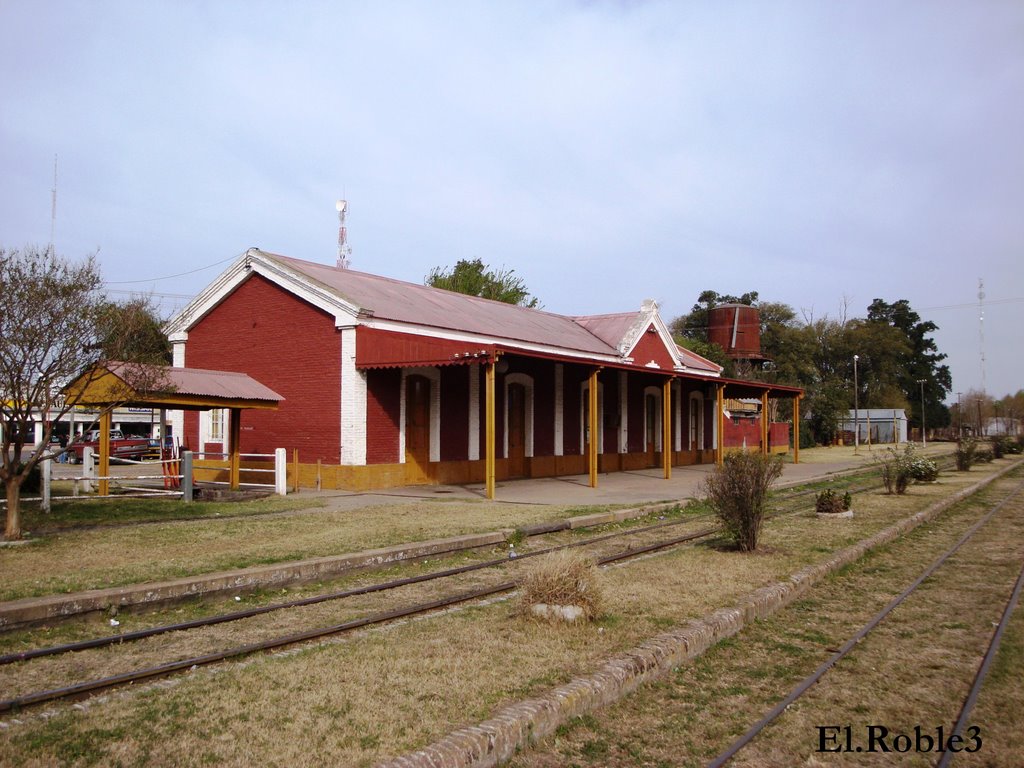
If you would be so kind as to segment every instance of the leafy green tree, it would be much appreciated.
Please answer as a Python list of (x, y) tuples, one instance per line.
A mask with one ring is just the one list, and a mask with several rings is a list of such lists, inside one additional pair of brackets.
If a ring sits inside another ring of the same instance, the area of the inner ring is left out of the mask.
[(501, 268), (493, 269), (478, 259), (472, 260), (459, 260), (453, 268), (434, 267), (423, 281), (425, 285), (529, 308), (540, 308), (539, 298), (531, 296), (522, 278), (516, 275), (514, 269)]
[(733, 361), (727, 357), (723, 348), (715, 343), (675, 335), (674, 340), (681, 346), (719, 365), (723, 368), (722, 375), (730, 377), (735, 376), (735, 366)]
[(950, 425), (950, 412), (943, 402), (952, 389), (952, 378), (948, 366), (941, 362), (948, 356), (939, 352), (932, 335), (939, 327), (931, 321), (923, 321), (904, 298), (891, 303), (875, 298), (868, 308), (867, 322), (887, 325), (902, 335), (906, 345), (902, 352), (901, 368), (897, 385), (910, 405), (910, 423), (914, 426), (921, 427), (921, 407), (920, 382), (924, 380), (925, 424), (929, 427), (941, 427)]
[(135, 296), (124, 302), (102, 302), (96, 329), (97, 340), (104, 357), (109, 360), (126, 360), (157, 365), (166, 365), (172, 362), (171, 344), (163, 330), (163, 321), (150, 298), (145, 296)]

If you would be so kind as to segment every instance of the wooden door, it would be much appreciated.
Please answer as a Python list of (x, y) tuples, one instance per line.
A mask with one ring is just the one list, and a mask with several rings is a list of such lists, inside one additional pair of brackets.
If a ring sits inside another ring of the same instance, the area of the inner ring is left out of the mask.
[(526, 440), (526, 424), (525, 387), (520, 384), (510, 384), (507, 393), (508, 436), (508, 476), (513, 478), (525, 476)]
[(417, 470), (422, 477), (409, 476), (411, 481), (425, 480), (430, 454), (430, 404), (431, 384), (429, 380), (421, 376), (409, 376), (406, 380), (406, 442), (405, 446), (406, 462), (410, 469)]

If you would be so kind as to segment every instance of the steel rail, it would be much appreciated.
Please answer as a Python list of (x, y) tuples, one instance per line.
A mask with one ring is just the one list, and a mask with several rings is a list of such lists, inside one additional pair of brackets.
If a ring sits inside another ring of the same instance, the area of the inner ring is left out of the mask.
[[(379, 583), (231, 612), (214, 616), (64, 644), (11, 653), (0, 656), (0, 666), (38, 658), (126, 643), (176, 631), (183, 631), (246, 619), (290, 608), (304, 607), (330, 601), (379, 592), (490, 568), (568, 548), (583, 547), (613, 539), (646, 532), (693, 521), (697, 517), (689, 517), (617, 532), (519, 554), (514, 558), (504, 557)], [(434, 554), (466, 551), (463, 548)]]
[[(69, 643), (0, 655), (0, 666), (38, 658), (132, 642), (172, 632), (189, 630), (242, 620), (291, 608), (304, 607), (321, 603), (389, 590), (493, 567), (503, 566), (510, 562), (508, 558), (497, 558), (478, 563), (380, 583), (376, 584), (231, 612), (214, 616)], [(616, 538), (628, 536), (711, 517), (713, 513), (703, 513), (682, 518), (617, 532), (580, 541), (519, 554), (515, 559), (524, 559), (567, 548), (587, 546)], [(549, 524), (540, 524), (528, 527), (529, 536), (571, 530), (565, 520)], [(804, 509), (805, 505), (801, 504), (776, 512), (771, 518)], [(851, 492), (856, 493), (878, 486), (874, 484), (850, 487)], [(466, 551), (465, 547), (437, 552), (433, 554), (450, 554)], [(721, 527), (704, 531), (704, 537), (720, 531)], [(806, 492), (799, 492), (789, 498), (803, 496)]]
[[(518, 582), (506, 581), (494, 586), (479, 588), (425, 603), (378, 613), (330, 626), (279, 637), (219, 652), (184, 659), (155, 666), (79, 683), (61, 688), (39, 691), (10, 699), (0, 701), (0, 713), (14, 711), (30, 706), (66, 698), (79, 697), (91, 693), (199, 667), (230, 659), (254, 654), (392, 621), (511, 591), (518, 586)], [(719, 529), (695, 532), (657, 543), (623, 551), (597, 559), (597, 565), (603, 565), (663, 549), (714, 533)]]
[(707, 764), (707, 768), (719, 768), (724, 765), (815, 684), (883, 620), (968, 541), (986, 523), (1024, 488), (1023, 481), (980, 519), (967, 530), (954, 546), (941, 555), (924, 570), (921, 575), (856, 632), (844, 645), (801, 682), (760, 720), (752, 726), (725, 750)]
[[(990, 640), (988, 648), (977, 672), (968, 696), (962, 707), (951, 736), (961, 736), (980, 693), (990, 667), (998, 652), (1004, 632), (1017, 605), (1024, 585), (1024, 566), (1021, 571), (1004, 609), (1002, 617)], [(947, 750), (942, 756), (935, 768), (947, 768), (956, 753)]]

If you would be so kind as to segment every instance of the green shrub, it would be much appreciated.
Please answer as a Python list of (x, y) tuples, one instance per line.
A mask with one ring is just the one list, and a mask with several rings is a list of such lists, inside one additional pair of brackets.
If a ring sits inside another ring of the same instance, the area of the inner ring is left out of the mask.
[(852, 497), (848, 491), (841, 496), (835, 490), (827, 489), (817, 495), (815, 507), (817, 513), (826, 514), (837, 514), (849, 510), (852, 502)]
[(750, 452), (735, 452), (726, 455), (722, 465), (716, 468), (705, 482), (704, 486), (710, 505), (723, 525), (728, 536), (733, 539), (740, 551), (755, 551), (765, 514), (768, 491), (773, 482), (781, 475), (783, 467), (781, 457), (772, 457)]
[(907, 450), (903, 458), (911, 478), (918, 482), (935, 482), (938, 478), (938, 467), (937, 462), (915, 454), (912, 446), (908, 446)]
[(1010, 440), (1004, 436), (995, 436), (990, 439), (991, 451), (995, 459), (1002, 459), (1005, 453), (1005, 446)]
[(968, 471), (974, 462), (974, 456), (977, 450), (977, 442), (971, 438), (964, 438), (957, 442), (957, 447), (955, 453), (955, 460), (957, 471)]
[(977, 464), (984, 463), (991, 463), (994, 459), (993, 451), (988, 448), (980, 448), (975, 451), (973, 459), (973, 463)]
[(905, 455), (892, 448), (888, 448), (878, 454), (875, 461), (879, 468), (882, 481), (887, 493), (901, 495), (905, 492), (911, 478), (909, 461), (905, 460)]

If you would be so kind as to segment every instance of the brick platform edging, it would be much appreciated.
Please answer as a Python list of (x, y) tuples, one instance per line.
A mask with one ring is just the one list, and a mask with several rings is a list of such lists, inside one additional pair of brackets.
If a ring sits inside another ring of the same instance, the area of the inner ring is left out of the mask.
[(678, 629), (661, 634), (605, 662), (594, 673), (579, 677), (541, 696), (505, 706), (493, 717), (479, 724), (458, 729), (423, 749), (376, 764), (375, 768), (489, 768), (510, 759), (518, 748), (537, 742), (550, 735), (561, 725), (594, 709), (616, 702), (646, 682), (666, 676), (683, 662), (695, 658), (721, 640), (736, 634), (749, 622), (772, 615), (805, 593), (820, 580), (859, 559), (872, 549), (892, 541), (994, 482), (1020, 465), (1019, 461), (919, 512), (914, 514), (855, 544), (838, 551), (822, 562), (802, 568), (787, 579), (753, 591), (740, 599), (733, 607), (719, 609)]
[[(238, 593), (266, 587), (279, 587), (341, 576), (347, 573), (385, 567), (400, 562), (466, 549), (504, 544), (514, 530), (509, 528), (491, 531), (396, 545), (353, 553), (205, 574), (160, 582), (146, 583), (21, 599), (0, 603), (0, 631), (78, 614), (141, 606), (205, 595)], [(613, 523), (665, 510), (683, 502), (664, 502), (622, 510), (570, 517), (559, 521), (561, 528), (568, 529)]]

